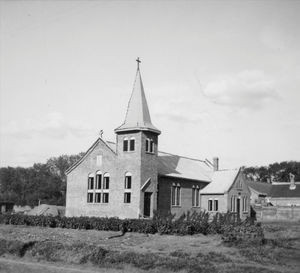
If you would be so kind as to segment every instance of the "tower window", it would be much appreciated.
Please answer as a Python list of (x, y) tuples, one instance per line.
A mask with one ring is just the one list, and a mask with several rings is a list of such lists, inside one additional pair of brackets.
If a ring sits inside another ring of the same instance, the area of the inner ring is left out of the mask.
[(129, 192), (125, 192), (124, 195), (124, 203), (130, 203), (131, 201), (131, 193)]
[(130, 140), (130, 151), (134, 151), (135, 149), (135, 140), (136, 139), (132, 138)]
[(146, 141), (146, 152), (150, 152), (150, 139), (147, 138)]
[(123, 143), (123, 151), (128, 151), (128, 138), (124, 138)]
[(125, 177), (125, 189), (131, 189), (131, 186), (132, 182), (131, 184), (132, 180), (132, 177), (130, 173), (127, 173)]
[(154, 143), (152, 139), (150, 141), (150, 153), (154, 153)]

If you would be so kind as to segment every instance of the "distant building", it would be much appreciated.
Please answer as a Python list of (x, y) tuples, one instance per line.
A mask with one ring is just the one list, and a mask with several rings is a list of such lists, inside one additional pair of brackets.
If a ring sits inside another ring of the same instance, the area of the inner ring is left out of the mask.
[(250, 199), (250, 204), (253, 205), (266, 205), (268, 200), (267, 198), (270, 197), (271, 187), (272, 189), (272, 184), (268, 183), (259, 182), (255, 181), (248, 181), (246, 182), (250, 191), (251, 196)]
[(0, 212), (1, 214), (8, 213), (12, 212), (13, 210), (14, 204), (13, 202), (5, 201), (0, 201)]
[(250, 195), (244, 181), (242, 170), (224, 171), (219, 170), (217, 157), (212, 164), (207, 160), (194, 159), (158, 151), (158, 137), (161, 131), (152, 124), (141, 77), (139, 66), (138, 67), (133, 89), (128, 105), (124, 123), (115, 130), (116, 136), (116, 142), (104, 141), (102, 137), (98, 138), (81, 159), (67, 170), (66, 216), (102, 216), (126, 218), (152, 217), (155, 210), (164, 213), (170, 212), (179, 215), (189, 210), (199, 211), (207, 210), (213, 213), (231, 211), (239, 212), (241, 216), (246, 216), (249, 211)]

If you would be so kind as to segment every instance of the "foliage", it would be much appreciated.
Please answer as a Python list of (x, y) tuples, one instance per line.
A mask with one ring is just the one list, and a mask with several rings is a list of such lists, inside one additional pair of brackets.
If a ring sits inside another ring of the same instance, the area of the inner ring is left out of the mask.
[(112, 218), (102, 217), (82, 217), (38, 216), (34, 216), (14, 214), (6, 214), (0, 215), (0, 224), (24, 225), (31, 226), (55, 227), (75, 229), (97, 230), (135, 232), (151, 234), (157, 233), (162, 234), (176, 234), (181, 235), (204, 234), (225, 234), (224, 241), (234, 241), (230, 237), (238, 238), (237, 234), (246, 234), (253, 225), (248, 220), (247, 224), (241, 223), (230, 213), (222, 214), (216, 214), (210, 221), (208, 212), (200, 212), (186, 213), (175, 220), (175, 215), (170, 214), (166, 215), (161, 215), (155, 211), (154, 217), (151, 219), (121, 219), (113, 217)]
[(16, 168), (10, 167), (6, 167), (0, 168), (0, 200), (11, 201), (18, 205), (27, 205), (34, 206), (38, 205), (40, 200), (43, 203), (59, 205), (64, 205), (65, 201), (66, 177), (65, 171), (82, 156), (82, 152), (81, 154), (68, 156), (64, 155), (57, 157), (50, 158), (45, 164), (35, 164), (31, 167), (27, 168), (17, 167)]
[(295, 175), (295, 181), (299, 181), (300, 179), (300, 162), (294, 161), (284, 161), (284, 162), (269, 164), (268, 166), (254, 167), (249, 167), (244, 170), (244, 172), (249, 180), (256, 180), (262, 182), (266, 182), (271, 178), (271, 176), (274, 181), (289, 181), (289, 173), (291, 173)]

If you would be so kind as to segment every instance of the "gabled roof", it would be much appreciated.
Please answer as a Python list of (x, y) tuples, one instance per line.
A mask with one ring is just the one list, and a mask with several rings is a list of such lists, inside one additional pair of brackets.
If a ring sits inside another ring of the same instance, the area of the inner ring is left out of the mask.
[(211, 166), (205, 161), (194, 159), (189, 158), (171, 154), (162, 152), (158, 152), (158, 173), (160, 176), (175, 177), (179, 178), (195, 180), (209, 182), (211, 181), (211, 177), (213, 170)]
[(138, 67), (137, 71), (133, 89), (128, 105), (125, 119), (124, 123), (115, 130), (115, 132), (120, 132), (132, 130), (142, 130), (151, 131), (160, 134), (161, 132), (152, 124), (151, 120), (148, 106), (144, 90), (140, 72)]
[(103, 138), (98, 138), (93, 144), (80, 159), (71, 166), (66, 170), (66, 174), (68, 174), (80, 164), (94, 149), (98, 144), (100, 142), (104, 143), (112, 153), (116, 154), (115, 145), (115, 143), (111, 142), (107, 142), (102, 139)]
[(200, 190), (200, 194), (223, 194), (227, 192), (233, 184), (239, 173), (239, 169), (235, 169), (231, 170), (223, 170), (215, 171), (212, 175), (212, 179), (211, 177), (212, 182), (205, 187), (204, 189)]
[(264, 194), (268, 196), (269, 196), (270, 192), (271, 192), (272, 184), (268, 183), (253, 181), (246, 181), (246, 184), (251, 188), (260, 194)]
[(294, 190), (290, 190), (290, 183), (282, 184), (284, 183), (275, 184), (275, 182), (272, 186), (270, 193), (270, 196), (274, 198), (296, 198), (294, 197), (300, 198), (300, 184), (296, 183), (296, 187)]

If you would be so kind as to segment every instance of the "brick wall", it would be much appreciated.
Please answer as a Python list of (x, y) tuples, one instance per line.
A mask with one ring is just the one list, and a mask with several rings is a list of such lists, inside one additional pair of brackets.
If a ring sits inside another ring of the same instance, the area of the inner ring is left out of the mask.
[[(170, 212), (173, 214), (175, 213), (177, 217), (189, 210), (192, 211), (201, 211), (200, 205), (199, 207), (192, 207), (192, 190), (193, 186), (197, 187), (197, 185), (200, 189), (204, 187), (208, 183), (176, 178), (164, 177), (159, 177), (158, 182), (159, 189), (158, 198), (158, 205), (159, 211), (163, 214)], [(180, 205), (178, 206), (172, 206), (171, 201), (171, 195), (172, 187), (173, 183), (179, 184), (181, 189), (180, 192), (181, 192)]]

